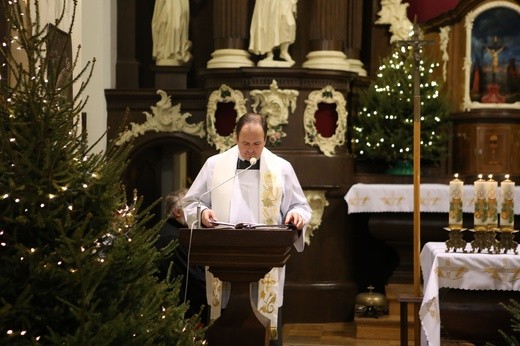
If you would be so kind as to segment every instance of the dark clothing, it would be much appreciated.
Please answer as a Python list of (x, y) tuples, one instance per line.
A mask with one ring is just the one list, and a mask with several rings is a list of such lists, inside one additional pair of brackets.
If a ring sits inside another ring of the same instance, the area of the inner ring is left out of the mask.
[[(259, 170), (260, 168), (260, 160), (257, 160), (257, 161), (254, 166), (253, 164), (252, 167), (250, 161), (242, 160), (239, 158), (237, 161), (237, 169), (245, 169), (249, 168), (251, 170)], [(251, 166), (251, 168), (248, 167)]]
[[(186, 317), (190, 317), (199, 312), (201, 307), (205, 306), (204, 310), (201, 316), (201, 322), (207, 325), (208, 319), (208, 313), (206, 297), (205, 272), (203, 267), (194, 266), (190, 266), (188, 274), (188, 283), (186, 300), (189, 304), (189, 308)], [(171, 276), (172, 279), (179, 276), (183, 277), (180, 293), (180, 300), (183, 301), (185, 295), (188, 253), (182, 245), (178, 244), (173, 251), (170, 257), (165, 259), (159, 263), (159, 278), (162, 280), (166, 279), (169, 267), (171, 262), (173, 262)], [(179, 239), (179, 229), (187, 227), (170, 216), (160, 231), (159, 237), (156, 243), (156, 247), (160, 249), (164, 248), (171, 242)]]

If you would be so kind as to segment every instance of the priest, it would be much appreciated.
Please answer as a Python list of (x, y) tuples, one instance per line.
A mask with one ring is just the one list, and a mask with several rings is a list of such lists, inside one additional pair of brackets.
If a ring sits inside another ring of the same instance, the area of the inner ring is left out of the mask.
[[(306, 225), (311, 217), (311, 209), (306, 199), (293, 168), (289, 162), (265, 148), (267, 136), (267, 123), (264, 116), (256, 113), (248, 113), (239, 118), (235, 130), (235, 137), (237, 145), (222, 153), (210, 157), (205, 163), (183, 200), (184, 211), (189, 225), (194, 225), (200, 216), (201, 227), (214, 228), (216, 222), (259, 224), (289, 224), (303, 231), (295, 243), (296, 251), (303, 251)], [(258, 292), (257, 301), (257, 310), (271, 320), (271, 344), (281, 344), (281, 307), (283, 303), (283, 288), (285, 276), (285, 268), (274, 268), (261, 280), (253, 285)], [(210, 306), (212, 320), (220, 317), (220, 310), (225, 307), (229, 298), (229, 283), (221, 282), (206, 270), (206, 279), (207, 299)]]

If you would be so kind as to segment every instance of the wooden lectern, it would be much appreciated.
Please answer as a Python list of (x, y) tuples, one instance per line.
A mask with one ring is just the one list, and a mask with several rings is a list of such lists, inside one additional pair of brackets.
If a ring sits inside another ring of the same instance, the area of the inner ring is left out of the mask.
[(206, 336), (210, 346), (259, 345), (265, 346), (269, 344), (270, 336), (270, 320), (257, 311), (250, 296), (250, 283), (258, 281), (274, 267), (283, 267), (289, 258), (292, 247), (298, 236), (298, 231), (278, 228), (246, 229), (218, 229), (180, 229), (180, 244), (189, 249), (191, 239), (190, 265), (203, 265), (208, 266), (213, 275), (223, 281), (231, 282), (231, 289), (230, 300), (220, 316), (208, 329)]

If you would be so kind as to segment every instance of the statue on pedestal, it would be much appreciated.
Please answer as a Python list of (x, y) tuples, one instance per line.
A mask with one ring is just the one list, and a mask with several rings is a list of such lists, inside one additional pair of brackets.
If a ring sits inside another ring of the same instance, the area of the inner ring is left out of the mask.
[[(296, 23), (295, 18), (297, 10), (297, 0), (256, 0), (250, 28), (250, 38), (249, 51), (257, 55), (262, 55), (267, 54), (263, 60), (259, 61), (258, 66), (266, 66), (289, 67), (293, 65), (294, 61), (291, 57), (288, 51), (289, 46), (295, 41), (296, 33)], [(279, 48), (280, 52), (280, 60), (275, 60), (273, 50)]]
[(408, 40), (413, 29), (413, 23), (407, 18), (407, 8), (410, 3), (401, 3), (403, 0), (381, 0), (381, 10), (376, 14), (380, 17), (374, 22), (377, 24), (389, 24), (390, 26), (389, 30), (392, 35), (390, 39), (390, 45), (401, 40)]
[(152, 29), (153, 49), (153, 56), (157, 65), (168, 66), (179, 66), (186, 65), (191, 59), (191, 52), (190, 54), (191, 43), (188, 38), (189, 28), (189, 0), (156, 0), (151, 25)]

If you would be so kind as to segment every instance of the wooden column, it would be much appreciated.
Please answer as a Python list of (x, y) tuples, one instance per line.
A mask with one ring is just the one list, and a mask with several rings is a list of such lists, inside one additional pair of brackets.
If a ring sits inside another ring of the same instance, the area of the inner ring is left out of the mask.
[(363, 0), (348, 0), (346, 42), (345, 50), (351, 70), (356, 72), (362, 76), (367, 76), (367, 71), (363, 68), (363, 64), (360, 59), (360, 55), (362, 42), (363, 24)]
[(213, 17), (214, 21), (213, 28), (215, 49), (246, 49), (246, 39), (248, 35), (248, 24), (247, 20), (248, 16), (248, 0), (214, 0), (214, 8)]
[(139, 70), (140, 64), (136, 58), (136, 32), (135, 28), (137, 19), (136, 8), (136, 0), (117, 0), (117, 39), (118, 37), (117, 48), (116, 77), (116, 88), (121, 89), (135, 89), (139, 87)]
[(347, 25), (346, 21), (348, 0), (312, 0), (311, 10), (312, 16), (310, 26), (310, 35), (311, 51), (328, 50), (342, 51), (345, 45), (347, 33)]
[(307, 61), (303, 63), (303, 67), (343, 70), (348, 70), (348, 64), (346, 60), (346, 56), (343, 51), (345, 46), (347, 33), (347, 24), (346, 24), (348, 0), (313, 0), (311, 6), (311, 16), (309, 38), (311, 51), (307, 56)]
[(246, 44), (249, 30), (248, 13), (248, 0), (213, 0), (213, 24), (214, 44), (215, 50), (212, 54), (212, 58), (207, 65), (208, 68), (234, 68), (244, 66), (252, 66), (254, 65), (250, 59)]

